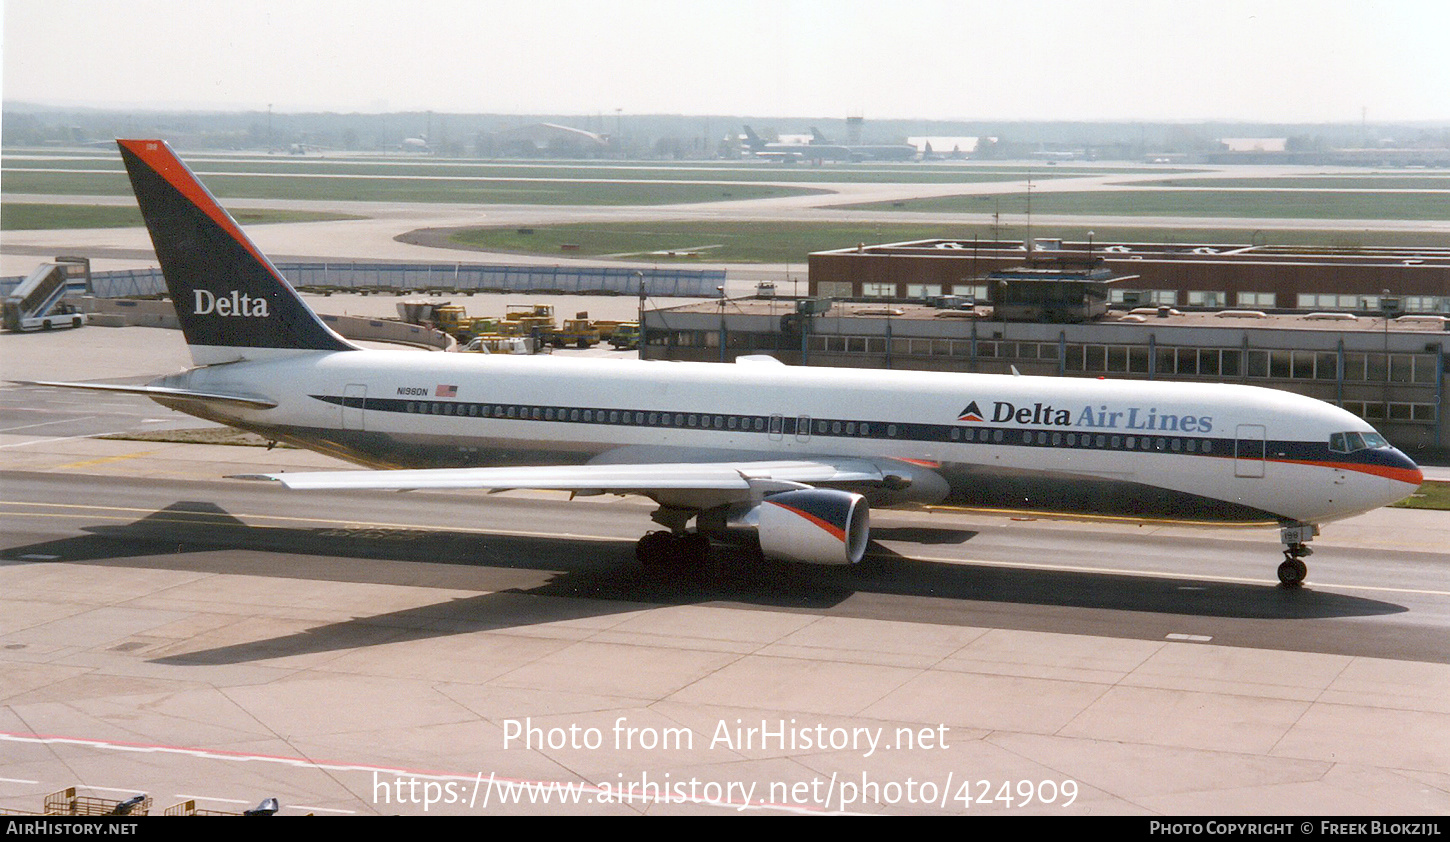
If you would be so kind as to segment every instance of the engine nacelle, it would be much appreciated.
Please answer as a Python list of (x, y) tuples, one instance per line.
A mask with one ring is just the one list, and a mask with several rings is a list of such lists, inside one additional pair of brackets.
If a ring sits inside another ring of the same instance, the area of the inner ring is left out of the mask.
[(802, 489), (777, 493), (766, 497), (757, 505), (702, 513), (699, 522), (702, 530), (722, 539), (738, 541), (747, 536), (753, 537), (766, 557), (771, 559), (815, 564), (840, 565), (854, 564), (862, 560), (869, 538), (869, 506), (863, 495), (835, 489)]

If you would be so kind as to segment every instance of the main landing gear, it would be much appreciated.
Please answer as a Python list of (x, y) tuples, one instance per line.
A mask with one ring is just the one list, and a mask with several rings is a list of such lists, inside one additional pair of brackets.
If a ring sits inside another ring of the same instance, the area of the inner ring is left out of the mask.
[(1297, 524), (1281, 528), (1281, 539), (1286, 546), (1283, 552), (1285, 559), (1279, 566), (1277, 572), (1282, 588), (1296, 588), (1301, 586), (1307, 577), (1307, 564), (1302, 560), (1314, 552), (1307, 544), (1318, 532), (1318, 526), (1311, 524)]
[(698, 570), (704, 563), (709, 550), (709, 539), (697, 532), (685, 532), (653, 531), (642, 537), (636, 544), (635, 553), (642, 566), (648, 571), (685, 570)]

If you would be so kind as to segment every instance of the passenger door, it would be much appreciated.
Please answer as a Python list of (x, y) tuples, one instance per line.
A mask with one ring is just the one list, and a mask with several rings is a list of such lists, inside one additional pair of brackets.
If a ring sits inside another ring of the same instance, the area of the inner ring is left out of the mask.
[(366, 397), (366, 386), (362, 384), (348, 384), (345, 388), (341, 410), (341, 427), (345, 430), (364, 430), (364, 409)]
[(1245, 478), (1262, 478), (1265, 474), (1265, 429), (1264, 425), (1244, 424), (1236, 427), (1235, 454), (1235, 476)]

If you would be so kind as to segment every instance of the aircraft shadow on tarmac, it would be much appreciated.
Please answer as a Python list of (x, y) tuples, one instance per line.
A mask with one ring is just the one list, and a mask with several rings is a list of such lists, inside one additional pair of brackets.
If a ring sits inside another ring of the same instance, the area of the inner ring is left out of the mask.
[[(864, 562), (851, 567), (826, 567), (767, 561), (750, 552), (719, 546), (704, 569), (671, 573), (645, 572), (633, 558), (633, 541), (596, 541), (406, 529), (336, 529), (251, 526), (210, 502), (179, 502), (125, 525), (87, 527), (88, 535), (10, 548), (0, 563), (81, 562), (268, 577), (418, 585), (416, 569), (392, 564), (429, 563), (471, 568), (534, 571), (547, 578), (537, 586), (494, 590), (474, 596), (320, 626), (298, 634), (157, 659), (159, 663), (196, 664), (235, 663), (386, 642), (510, 628), (673, 605), (720, 603), (851, 616), (901, 619), (900, 602), (891, 610), (869, 596), (919, 597), (906, 619), (937, 623), (1048, 629), (1058, 625), (1042, 609), (1063, 608), (1252, 620), (1315, 620), (1395, 614), (1409, 610), (1402, 605), (1306, 588), (1292, 591), (1265, 585), (1132, 575), (1041, 570), (914, 560), (874, 541)], [(943, 544), (965, 542), (975, 533), (951, 530), (900, 528), (879, 530), (885, 540)], [(488, 588), (476, 575), (466, 587)]]

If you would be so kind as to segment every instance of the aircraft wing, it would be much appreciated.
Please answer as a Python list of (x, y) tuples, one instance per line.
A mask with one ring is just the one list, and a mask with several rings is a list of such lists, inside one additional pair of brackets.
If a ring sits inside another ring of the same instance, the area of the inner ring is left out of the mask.
[(725, 490), (773, 492), (813, 486), (883, 481), (882, 469), (867, 460), (808, 460), (692, 463), (594, 464), (565, 466), (309, 472), (250, 475), (242, 478), (278, 481), (292, 489), (379, 489), (402, 490), (427, 489), (536, 489), (567, 490), (582, 493), (610, 492), (631, 493), (672, 490)]

